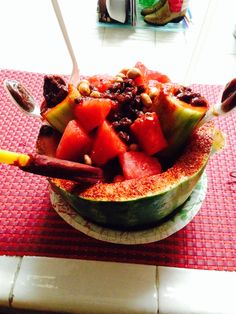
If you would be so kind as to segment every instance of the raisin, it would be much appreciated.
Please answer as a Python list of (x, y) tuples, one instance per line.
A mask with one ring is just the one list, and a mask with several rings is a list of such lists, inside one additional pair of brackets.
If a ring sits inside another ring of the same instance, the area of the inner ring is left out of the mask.
[(44, 125), (40, 128), (39, 132), (39, 136), (49, 136), (53, 134), (55, 130), (50, 126), (48, 125)]
[(46, 75), (44, 78), (43, 93), (46, 103), (46, 107), (51, 108), (55, 106), (63, 100), (65, 99), (68, 94), (66, 83), (63, 79), (62, 77), (55, 75)]
[(143, 114), (143, 109), (144, 107), (142, 101), (141, 103), (140, 95), (143, 91), (143, 87), (137, 86), (134, 80), (126, 77), (122, 82), (114, 82), (112, 85), (103, 95), (104, 98), (109, 98), (117, 102), (119, 110), (111, 110), (107, 118), (111, 123), (113, 128), (117, 133), (122, 140), (128, 143), (130, 143), (132, 136), (130, 130), (130, 126), (139, 116)]
[(112, 125), (113, 128), (117, 131), (121, 130), (125, 131), (129, 130), (130, 125), (132, 124), (132, 120), (126, 117), (123, 117), (121, 120), (113, 122)]
[(208, 105), (208, 104), (205, 98), (199, 93), (193, 92), (191, 88), (185, 87), (183, 86), (179, 88), (178, 89), (174, 94), (178, 99), (192, 105), (192, 106), (201, 107), (207, 107)]
[(207, 100), (203, 97), (195, 97), (191, 100), (191, 104), (192, 106), (201, 107), (207, 107), (208, 105)]
[(143, 105), (143, 101), (142, 103), (141, 98), (139, 95), (135, 97), (134, 101), (134, 105), (135, 109), (137, 109), (141, 111), (142, 111), (144, 106)]
[(178, 99), (187, 103), (191, 103), (190, 102), (192, 98), (192, 93), (188, 91), (184, 91), (180, 93), (177, 95), (177, 97)]
[(133, 99), (133, 95), (129, 93), (124, 93), (122, 94), (118, 94), (116, 98), (117, 101), (122, 104), (122, 103), (126, 103), (131, 101)]
[(78, 104), (82, 102), (82, 99), (80, 98), (75, 98), (74, 101), (75, 104)]

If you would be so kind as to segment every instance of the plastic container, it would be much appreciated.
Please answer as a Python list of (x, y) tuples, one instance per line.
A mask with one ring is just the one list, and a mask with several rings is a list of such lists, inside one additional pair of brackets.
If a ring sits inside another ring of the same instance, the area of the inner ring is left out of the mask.
[(145, 7), (151, 6), (152, 5), (156, 2), (158, 1), (154, 0), (139, 0), (139, 4)]

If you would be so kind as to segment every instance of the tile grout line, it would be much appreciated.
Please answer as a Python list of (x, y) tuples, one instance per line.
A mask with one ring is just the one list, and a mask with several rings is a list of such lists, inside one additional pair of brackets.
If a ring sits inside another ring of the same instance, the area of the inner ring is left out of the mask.
[(155, 283), (157, 295), (157, 314), (160, 314), (159, 308), (160, 304), (160, 299), (159, 286), (160, 288), (159, 279), (159, 268), (160, 267), (156, 266), (156, 274)]
[(13, 308), (12, 307), (14, 296), (14, 290), (16, 282), (17, 279), (20, 271), (23, 259), (23, 257), (20, 257), (20, 259), (17, 265), (17, 268), (14, 275), (13, 279), (13, 283), (12, 283), (8, 298), (9, 308)]

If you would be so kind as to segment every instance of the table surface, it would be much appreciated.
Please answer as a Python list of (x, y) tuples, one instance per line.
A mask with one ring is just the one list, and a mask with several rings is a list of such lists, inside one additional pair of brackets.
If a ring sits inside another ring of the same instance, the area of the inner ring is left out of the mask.
[[(58, 257), (144, 264), (189, 268), (224, 270), (236, 270), (236, 199), (235, 195), (236, 187), (235, 178), (231, 175), (235, 170), (236, 142), (235, 144), (236, 115), (220, 118), (216, 123), (227, 138), (227, 144), (222, 152), (213, 156), (207, 166), (208, 188), (206, 197), (199, 212), (187, 226), (178, 232), (163, 240), (143, 245), (124, 245), (108, 243), (94, 239), (74, 229), (58, 216), (50, 204), (47, 179), (42, 177), (23, 172), (16, 168), (3, 165), (0, 166), (1, 177), (5, 179), (0, 181), (0, 254), (15, 256), (39, 256)], [(36, 137), (41, 123), (38, 119), (27, 117), (16, 108), (7, 97), (6, 92), (1, 85), (0, 90), (1, 99), (0, 106), (0, 114), (2, 121), (0, 136), (0, 147), (4, 149), (26, 153), (34, 151)], [(43, 74), (25, 72), (2, 70), (0, 74), (1, 83), (6, 78), (16, 79), (20, 81), (32, 91), (38, 101), (40, 100), (42, 93)], [(222, 85), (204, 85), (194, 84), (193, 89), (203, 94), (211, 103), (215, 103), (222, 90)]]
[[(209, 269), (236, 270), (235, 242), (236, 231), (235, 202), (235, 181), (230, 174), (235, 168), (235, 117), (221, 119), (218, 123), (227, 136), (227, 146), (223, 153), (213, 157), (207, 169), (209, 187), (207, 196), (200, 212), (188, 226), (176, 234), (160, 242), (146, 245), (125, 247), (101, 242), (83, 235), (66, 224), (51, 208), (46, 187), (47, 183), (44, 179), (1, 166), (1, 174), (6, 179), (1, 181), (1, 254), (12, 255), (34, 255), (90, 259), (172, 266)], [(231, 10), (227, 19), (217, 34), (211, 32), (216, 23), (220, 13), (220, 1), (200, 1), (192, 7), (193, 22), (189, 29), (182, 32), (170, 32), (136, 29), (115, 29), (98, 26), (96, 22), (95, 0), (79, 6), (77, 1), (60, 2), (78, 58), (81, 72), (87, 74), (117, 72), (126, 65), (131, 66), (139, 59), (148, 66), (166, 73), (175, 81), (189, 83), (198, 83), (194, 86), (214, 103), (219, 97), (223, 84), (233, 77), (236, 61), (235, 39), (232, 35), (234, 19), (230, 18)], [(1, 82), (7, 77), (19, 79), (29, 87), (39, 102), (41, 98), (42, 82), (43, 73), (70, 73), (71, 63), (56, 20), (49, 1), (9, 1), (1, 3), (0, 29), (4, 44), (1, 48), (0, 68), (5, 69), (0, 72)], [(2, 119), (0, 137), (1, 148), (23, 151), (32, 149), (39, 126), (39, 122), (25, 117), (12, 107), (1, 85), (1, 100), (0, 107)], [(220, 38), (224, 38), (224, 44), (216, 52)], [(215, 72), (216, 64), (219, 70)]]
[[(0, 166), (0, 273), (0, 311), (6, 313), (22, 309), (39, 311), (68, 312), (68, 305), (73, 313), (89, 312), (94, 313), (176, 313), (188, 314), (190, 310), (195, 313), (203, 314), (208, 313), (235, 314), (236, 238), (236, 179), (231, 175), (236, 168), (235, 134), (236, 122), (235, 115), (221, 119), (217, 123), (226, 136), (227, 145), (222, 153), (213, 156), (207, 168), (208, 188), (206, 197), (199, 212), (186, 227), (164, 240), (144, 245), (122, 245), (102, 242), (86, 236), (65, 223), (52, 208), (49, 199), (46, 180), (7, 166)], [(125, 66), (132, 66), (137, 61), (141, 61), (149, 67), (167, 74), (174, 81), (188, 85), (195, 83), (194, 87), (204, 94), (214, 103), (219, 96), (222, 86), (235, 76), (236, 62), (236, 41), (234, 37), (236, 4), (235, 0), (206, 0), (190, 1), (190, 8), (193, 17), (189, 28), (181, 32), (134, 28), (118, 29), (98, 26), (96, 20), (96, 1), (59, 0), (82, 74), (107, 73), (115, 74)], [(72, 66), (62, 35), (49, 0), (0, 0), (0, 32), (1, 38), (0, 61), (0, 147), (23, 152), (29, 151), (34, 145), (40, 122), (25, 117), (10, 103), (2, 86), (3, 79), (7, 77), (19, 79), (29, 87), (38, 101), (42, 100), (42, 78), (44, 73), (70, 74)]]

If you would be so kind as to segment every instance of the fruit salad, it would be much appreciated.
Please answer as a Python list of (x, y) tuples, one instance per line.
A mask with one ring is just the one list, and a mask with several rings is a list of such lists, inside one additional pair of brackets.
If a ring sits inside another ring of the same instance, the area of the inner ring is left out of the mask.
[(148, 69), (143, 63), (137, 62), (133, 68), (123, 68), (116, 76), (106, 75), (97, 75), (81, 78), (77, 86), (67, 84), (61, 76), (51, 75), (45, 76), (43, 90), (44, 100), (41, 106), (41, 116), (45, 124), (40, 133), (47, 132), (52, 128), (56, 139), (50, 149), (50, 154), (59, 159), (78, 162), (93, 166), (102, 168), (105, 175), (105, 182), (117, 182), (159, 174), (167, 170), (175, 161), (181, 153), (194, 130), (207, 111), (209, 106), (207, 100), (201, 95), (190, 88), (174, 83), (165, 75), (157, 71)]

